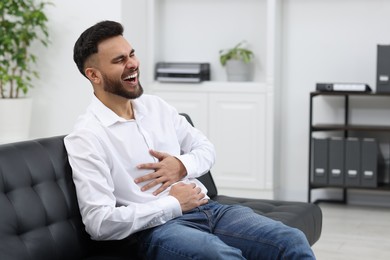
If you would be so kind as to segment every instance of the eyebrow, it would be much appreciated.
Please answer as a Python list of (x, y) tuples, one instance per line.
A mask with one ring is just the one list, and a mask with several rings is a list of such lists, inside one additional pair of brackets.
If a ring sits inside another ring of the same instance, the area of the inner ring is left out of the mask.
[[(111, 62), (113, 62), (113, 63), (122, 59), (127, 56), (125, 55), (121, 54), (117, 56), (112, 59)], [(131, 55), (135, 53), (135, 49), (131, 49), (130, 54)]]

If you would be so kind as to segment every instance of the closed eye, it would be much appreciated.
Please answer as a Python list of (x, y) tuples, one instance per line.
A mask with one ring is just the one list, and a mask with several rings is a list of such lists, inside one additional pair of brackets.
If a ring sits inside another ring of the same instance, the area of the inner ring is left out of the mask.
[(115, 64), (124, 62), (125, 58), (125, 56), (123, 55), (119, 55), (121, 56), (115, 57), (116, 58), (112, 59), (112, 63), (114, 63)]
[[(121, 63), (127, 62), (127, 56), (125, 55), (120, 55), (112, 59), (112, 63), (116, 64)], [(132, 49), (129, 55), (129, 57), (134, 57), (135, 55), (135, 51), (136, 50)]]
[(129, 56), (131, 57), (135, 56), (135, 51), (136, 50), (132, 49)]

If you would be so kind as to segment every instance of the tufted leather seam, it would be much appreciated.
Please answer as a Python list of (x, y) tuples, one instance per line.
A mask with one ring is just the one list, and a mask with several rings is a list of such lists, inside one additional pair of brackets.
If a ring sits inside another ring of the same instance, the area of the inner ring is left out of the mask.
[[(50, 162), (51, 166), (51, 170), (52, 170), (54, 174), (54, 178), (49, 180), (42, 181), (42, 182), (35, 183), (31, 175), (31, 179), (32, 181), (31, 183), (31, 187), (39, 199), (41, 205), (44, 210), (45, 219), (44, 224), (44, 225), (39, 227), (35, 227), (34, 229), (43, 228), (47, 229), (47, 230), (50, 235), (50, 240), (52, 244), (53, 251), (56, 255), (56, 259), (60, 259), (59, 254), (59, 252), (55, 249), (57, 248), (55, 239), (54, 238), (52, 231), (49, 227), (60, 222), (67, 221), (67, 220), (69, 216), (65, 219), (58, 222), (52, 222), (49, 220), (48, 213), (44, 205), (42, 198), (35, 188), (39, 185), (41, 185), (47, 183), (55, 183), (61, 191), (64, 201), (67, 201), (64, 197), (63, 191), (59, 185), (58, 184), (58, 180), (56, 172), (53, 161), (51, 157), (51, 154), (46, 147), (39, 142), (37, 141), (33, 141), (35, 145), (36, 145), (42, 148), (46, 153), (46, 155)], [(31, 167), (29, 163), (25, 160), (27, 166), (30, 174), (31, 174)]]
[[(3, 174), (4, 191), (4, 194), (7, 194), (15, 190), (18, 190), (16, 189), (9, 189), (11, 188), (7, 189), (7, 187), (10, 185), (6, 185), (7, 181), (7, 180)], [(20, 151), (17, 147), (16, 145), (11, 144), (9, 145), (10, 149), (11, 149), (15, 152), (19, 152)], [(23, 186), (25, 187), (17, 187), (19, 188), (23, 188), (28, 186)], [(30, 186), (31, 188), (31, 185)]]
[[(64, 182), (66, 182), (65, 177), (63, 177), (59, 178), (61, 174), (57, 174), (56, 168), (54, 163), (53, 160), (52, 155), (46, 146), (41, 143), (42, 142), (35, 141), (35, 143), (39, 146), (45, 151), (50, 162), (51, 168), (53, 172), (54, 176), (54, 180), (52, 180), (57, 186), (60, 191), (61, 191), (62, 197), (66, 204), (67, 208), (67, 214), (66, 218), (58, 222), (51, 222), (49, 223), (46, 209), (45, 212), (46, 221), (46, 226), (49, 232), (51, 239), (50, 239), (55, 246), (53, 246), (53, 250), (55, 254), (57, 259), (60, 259), (59, 254), (61, 253), (56, 250), (58, 246), (55, 239), (54, 238), (52, 231), (49, 227), (60, 222), (68, 222), (70, 217), (69, 210), (69, 206), (65, 197), (63, 189), (61, 187), (58, 182), (64, 178)], [(40, 196), (41, 202), (42, 200)]]
[[(12, 206), (13, 211), (14, 209), (14, 214), (16, 217), (16, 223), (17, 225), (16, 230), (17, 228), (16, 233), (20, 239), (20, 235), (24, 234), (19, 230), (21, 230), (20, 225), (21, 221), (19, 217), (18, 216), (17, 212), (16, 212), (14, 203), (10, 200), (8, 194), (14, 191), (16, 191), (23, 188), (27, 188), (30, 186), (22, 186), (24, 187), (19, 187), (15, 189), (13, 189), (5, 190), (4, 195), (5, 193), (6, 197)], [(6, 182), (7, 182), (5, 177), (3, 174), (3, 181), (5, 188), (7, 187)], [(9, 146), (13, 148), (11, 149), (18, 151), (17, 147), (15, 145), (11, 145)], [(28, 251), (27, 248), (26, 246), (26, 251)]]
[[(44, 220), (45, 225), (41, 226), (34, 227), (34, 228), (22, 233), (18, 231), (19, 235), (19, 238), (23, 244), (26, 249), (26, 251), (31, 258), (32, 256), (30, 251), (29, 251), (24, 239), (22, 239), (22, 235), (23, 235), (31, 231), (35, 230), (39, 228), (44, 228), (48, 229), (52, 239), (51, 238), (52, 242), (54, 240), (49, 229), (48, 228), (48, 218), (46, 210), (44, 210), (45, 220), (45, 222)], [(24, 156), (20, 156), (22, 160), (23, 159), (26, 166), (30, 175), (31, 182), (30, 185), (22, 188), (31, 188), (36, 194), (39, 199), (41, 205), (43, 209), (45, 209), (42, 199), (37, 192), (35, 188), (38, 184), (42, 184), (40, 183), (34, 183), (34, 181), (31, 175), (31, 167), (27, 160), (26, 160)], [(18, 219), (17, 222), (19, 228), (19, 223), (22, 221), (19, 219), (17, 214), (15, 214)], [(14, 146), (16, 150), (20, 151), (21, 150)]]
[(9, 198), (8, 194), (9, 192), (6, 193), (4, 193), (7, 200), (9, 201), (10, 205), (12, 205), (12, 209), (17, 219), (16, 223), (17, 225), (16, 229), (17, 229), (15, 233), (19, 238), (22, 233), (20, 231), (19, 221), (20, 222), (18, 219), (18, 216), (15, 210), (15, 207), (11, 200)]
[[(67, 214), (66, 220), (67, 219), (71, 218), (70, 217), (69, 213), (70, 209), (64, 193), (64, 191), (59, 184), (59, 181), (63, 180), (65, 184), (66, 183), (67, 183), (65, 176), (60, 176), (60, 174), (57, 174), (57, 171), (51, 154), (47, 147), (41, 143), (37, 141), (34, 142), (41, 147), (46, 153), (51, 165), (51, 168), (54, 174), (54, 178), (53, 183), (54, 181), (58, 188), (61, 192), (63, 199), (66, 203), (68, 211), (67, 209), (68, 216)], [(50, 224), (52, 224), (51, 222)]]
[[(15, 215), (17, 220), (16, 221), (16, 225), (17, 225), (16, 229), (17, 229), (14, 235), (17, 237), (24, 246), (25, 252), (31, 257), (30, 251), (29, 251), (27, 246), (25, 242), (21, 236), (25, 233), (20, 232), (20, 227), (19, 222), (20, 224), (20, 218), (19, 220), (18, 215), (15, 210), (15, 207), (11, 200), (10, 200), (8, 195), (6, 195), (10, 192), (6, 192), (8, 193), (5, 193), (7, 199), (12, 206), (12, 210), (14, 210), (14, 215)], [(14, 191), (13, 189), (12, 191)]]
[[(58, 187), (59, 190), (61, 190), (62, 197), (66, 204), (67, 210), (66, 209), (67, 217), (61, 221), (69, 223), (72, 228), (75, 232), (77, 234), (77, 228), (74, 223), (74, 218), (77, 216), (73, 216), (72, 213), (71, 201), (68, 201), (65, 192), (66, 187), (62, 188), (58, 182), (63, 181), (65, 186), (66, 186), (73, 183), (72, 179), (67, 179), (65, 175), (66, 175), (66, 173), (63, 175), (58, 173), (55, 166), (53, 159), (49, 150), (46, 146), (39, 142), (38, 143), (46, 152), (50, 161), (55, 177), (55, 182)], [(79, 243), (81, 242), (80, 237), (76, 234), (76, 238), (77, 238)], [(57, 242), (53, 239), (52, 238), (53, 244)], [(59, 149), (65, 149), (64, 145)], [(52, 237), (54, 237), (53, 236), (50, 229), (49, 230)], [(54, 252), (58, 255), (58, 251)], [(67, 163), (67, 158), (65, 160)], [(60, 144), (63, 145), (63, 143)]]
[(5, 195), (6, 193), (6, 189), (5, 191), (6, 186), (5, 188), (5, 183), (4, 174), (2, 173), (2, 169), (0, 166), (0, 174), (2, 182), (1, 181), (2, 185), (1, 190)]
[[(30, 186), (35, 193), (39, 199), (40, 202), (43, 209), (45, 209), (44, 205), (42, 201), (42, 198), (38, 195), (40, 194), (36, 191), (35, 187), (40, 184), (45, 182), (38, 183), (34, 183), (33, 176), (32, 178), (31, 171), (31, 167), (27, 160), (26, 160), (24, 156), (21, 156), (23, 159), (30, 175), (31, 182)], [(44, 210), (45, 216), (45, 225), (46, 227), (48, 223), (48, 219), (46, 210)], [(18, 150), (21, 150), (17, 148), (15, 148)], [(34, 143), (36, 143), (35, 141)]]
[[(60, 176), (60, 174), (57, 174), (56, 168), (52, 158), (51, 154), (48, 150), (46, 146), (45, 146), (39, 142), (36, 142), (47, 152), (49, 160), (50, 160), (52, 168), (54, 173), (55, 179), (55, 181), (59, 189), (60, 189), (63, 196), (64, 201), (66, 201), (67, 203), (68, 210), (70, 210), (68, 203), (68, 202), (66, 199), (66, 195), (65, 197), (64, 191), (59, 184), (59, 181), (63, 180), (66, 185), (68, 183), (66, 177), (64, 176)], [(70, 217), (68, 214), (67, 219), (71, 218)], [(64, 147), (63, 149), (65, 149)]]

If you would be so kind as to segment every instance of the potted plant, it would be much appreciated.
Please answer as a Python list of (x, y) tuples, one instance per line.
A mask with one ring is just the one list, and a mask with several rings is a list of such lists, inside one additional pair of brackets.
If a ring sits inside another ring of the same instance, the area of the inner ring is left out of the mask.
[(220, 53), (220, 62), (222, 66), (226, 66), (227, 75), (228, 81), (250, 81), (252, 76), (252, 68), (251, 63), (253, 59), (254, 55), (252, 51), (248, 49), (243, 47), (246, 41), (242, 41), (236, 45), (232, 48), (228, 49), (220, 50), (219, 55)]
[[(13, 139), (20, 139), (28, 136), (31, 111), (31, 99), (25, 97), (32, 85), (32, 81), (33, 77), (38, 77), (38, 72), (31, 66), (36, 63), (37, 57), (31, 51), (31, 45), (37, 41), (47, 47), (48, 41), (48, 30), (47, 26), (48, 20), (44, 10), (49, 2), (30, 0), (1, 0), (0, 5), (0, 141), (9, 141)], [(23, 124), (18, 127), (18, 123)]]

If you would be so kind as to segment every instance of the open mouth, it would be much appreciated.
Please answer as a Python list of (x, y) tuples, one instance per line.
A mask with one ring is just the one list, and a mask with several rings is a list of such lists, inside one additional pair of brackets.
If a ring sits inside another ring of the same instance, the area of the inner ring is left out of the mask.
[(138, 72), (135, 72), (129, 75), (122, 79), (125, 81), (128, 82), (136, 82), (137, 76), (138, 76)]

